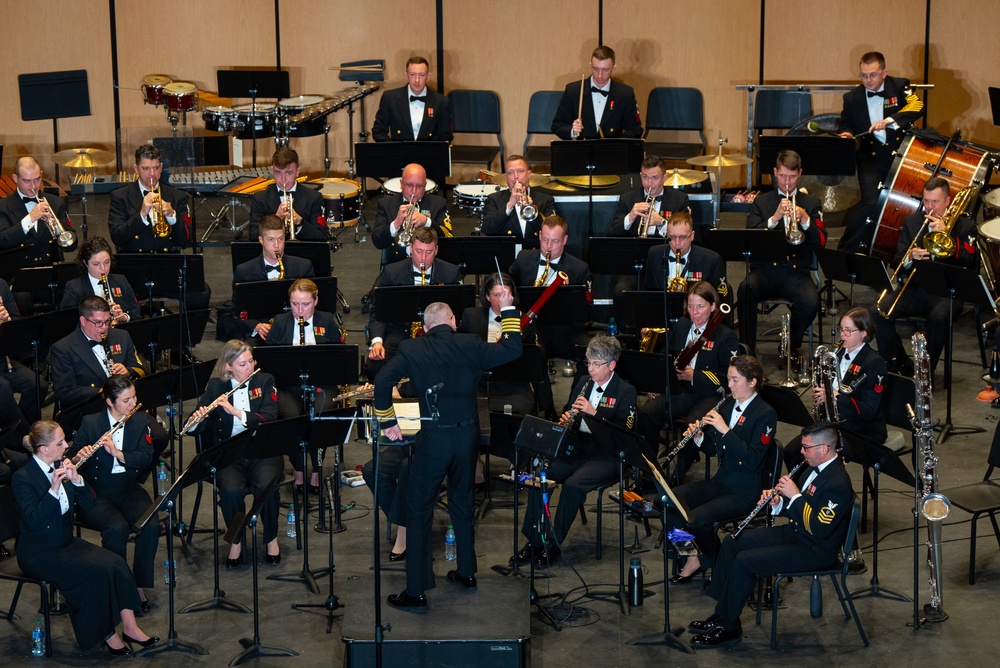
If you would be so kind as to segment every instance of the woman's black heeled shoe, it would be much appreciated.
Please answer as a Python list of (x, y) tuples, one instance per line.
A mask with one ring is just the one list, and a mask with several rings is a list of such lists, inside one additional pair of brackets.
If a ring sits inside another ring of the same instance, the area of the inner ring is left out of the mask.
[(406, 550), (404, 549), (401, 553), (397, 553), (393, 551), (390, 552), (389, 559), (390, 562), (395, 562), (400, 561), (405, 559), (406, 555)]
[(127, 656), (131, 656), (133, 653), (128, 645), (126, 645), (121, 648), (116, 649), (111, 647), (105, 639), (104, 645), (112, 656), (118, 657)]
[(233, 559), (227, 557), (225, 563), (226, 570), (230, 570), (238, 568), (242, 565), (242, 554)]
[(278, 565), (281, 560), (281, 555), (280, 553), (276, 555), (271, 555), (269, 554), (265, 555), (265, 560), (267, 564), (272, 565)]
[(145, 641), (141, 641), (134, 639), (125, 633), (123, 631), (122, 636), (124, 641), (132, 645), (138, 645), (143, 648), (146, 648), (151, 646), (160, 641), (159, 637), (151, 636)]
[(698, 567), (700, 568), (690, 575), (685, 576), (679, 574), (670, 578), (670, 582), (673, 584), (682, 584), (687, 583), (693, 580), (697, 575), (705, 573), (707, 571), (707, 567)]

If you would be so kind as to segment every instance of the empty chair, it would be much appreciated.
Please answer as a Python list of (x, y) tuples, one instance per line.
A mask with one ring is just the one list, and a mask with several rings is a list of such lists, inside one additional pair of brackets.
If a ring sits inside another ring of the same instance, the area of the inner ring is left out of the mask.
[[(646, 155), (655, 155), (668, 160), (684, 160), (704, 153), (706, 146), (704, 131), (703, 100), (700, 90), (694, 88), (672, 87), (656, 87), (651, 90), (648, 97), (644, 138)], [(662, 131), (678, 131), (689, 135), (696, 132), (701, 142), (650, 142), (649, 135), (651, 130)]]
[(501, 131), (499, 99), (495, 92), (482, 90), (455, 90), (448, 95), (452, 114), (453, 132), (456, 136), (461, 133), (474, 134), (492, 134), (496, 136), (497, 145), (452, 145), (451, 152), (452, 163), (484, 164), (488, 170), (499, 153), (501, 167), (504, 162), (504, 149)]
[(552, 123), (562, 95), (562, 91), (537, 91), (530, 97), (528, 114), (527, 133), (522, 150), (522, 154), (529, 164), (542, 163), (549, 163), (551, 156), (550, 145), (528, 147), (532, 135), (550, 135), (555, 138), (551, 131)]

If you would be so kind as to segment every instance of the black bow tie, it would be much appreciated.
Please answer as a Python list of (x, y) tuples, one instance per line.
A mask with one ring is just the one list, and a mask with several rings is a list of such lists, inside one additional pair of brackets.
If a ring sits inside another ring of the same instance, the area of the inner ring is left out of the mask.
[(426, 103), (426, 96), (418, 96), (410, 95), (410, 102), (418, 102), (427, 104)]
[(430, 277), (430, 272), (426, 271), (422, 273), (418, 270), (414, 270), (413, 272), (413, 276), (418, 278), (422, 276), (426, 279)]
[(597, 393), (603, 393), (604, 391), (604, 389), (600, 387), (597, 387), (596, 390)]
[(845, 361), (845, 362), (850, 360), (850, 355), (849, 353), (845, 353), (843, 357), (843, 361)]
[(603, 90), (593, 86), (591, 88), (591, 92), (594, 93), (598, 93), (605, 97), (607, 97), (609, 93), (609, 91)]
[(683, 256), (678, 259), (675, 254), (674, 256), (668, 256), (669, 261), (672, 262), (678, 262), (682, 265), (686, 263), (686, 259)]
[(867, 91), (867, 96), (868, 98), (877, 97), (885, 97), (885, 91), (883, 90), (884, 91), (879, 91), (875, 92), (871, 91)]
[(95, 340), (88, 340), (91, 347), (96, 347), (100, 345), (101, 345), (101, 341)]
[(280, 273), (280, 269), (277, 265), (273, 265), (267, 264), (265, 261), (265, 273), (277, 272)]
[(51, 466), (51, 464), (47, 472), (50, 474), (52, 474), (54, 471), (54, 466)]
[(735, 410), (737, 413), (742, 412), (742, 408), (737, 404), (735, 407)]
[(548, 262), (543, 258), (541, 258), (539, 262), (539, 266), (545, 267), (547, 263), (550, 268), (555, 266), (558, 262), (558, 258), (557, 260), (552, 260)]
[(26, 204), (30, 203), (34, 203), (36, 204), (38, 203), (36, 198), (24, 196), (25, 195), (21, 195), (21, 200)]
[(502, 318), (499, 316), (495, 316), (494, 319), (495, 322), (502, 322)]
[[(661, 195), (655, 197), (654, 200), (656, 202), (662, 202), (663, 196), (662, 192)], [(648, 200), (648, 192), (646, 196)]]

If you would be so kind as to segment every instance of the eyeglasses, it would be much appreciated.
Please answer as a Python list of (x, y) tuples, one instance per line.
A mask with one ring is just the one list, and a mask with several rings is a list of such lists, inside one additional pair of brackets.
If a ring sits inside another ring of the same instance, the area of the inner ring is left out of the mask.
[(802, 445), (801, 448), (802, 450), (806, 450), (825, 446), (829, 446), (831, 444), (820, 443), (822, 444), (806, 445)]
[(877, 79), (885, 70), (880, 70), (872, 73), (861, 73), (859, 76), (860, 79), (865, 81)]
[(852, 334), (862, 330), (856, 329), (851, 329), (842, 327), (838, 327), (838, 331), (843, 334)]
[(86, 320), (96, 327), (101, 328), (106, 327), (110, 327), (112, 320), (110, 319), (99, 321), (91, 320), (90, 318), (86, 318)]
[(670, 241), (675, 241), (680, 242), (688, 239), (692, 236), (692, 232), (684, 235), (676, 236), (672, 235), (668, 237)]
[(595, 360), (586, 360), (586, 367), (599, 367), (603, 365), (608, 365), (610, 362)]

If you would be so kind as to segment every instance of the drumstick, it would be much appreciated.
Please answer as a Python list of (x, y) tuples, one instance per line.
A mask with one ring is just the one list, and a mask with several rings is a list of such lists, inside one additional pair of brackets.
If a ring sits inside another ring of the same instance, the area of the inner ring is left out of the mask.
[(502, 273), (499, 265), (497, 256), (494, 256), (495, 264), (496, 262), (497, 271), (500, 282), (501, 288), (505, 287), (503, 281), (502, 277)]
[(577, 116), (582, 122), (582, 113), (584, 94), (584, 90), (585, 84), (587, 77), (583, 76), (581, 80), (581, 88), (579, 100), (578, 114)]

